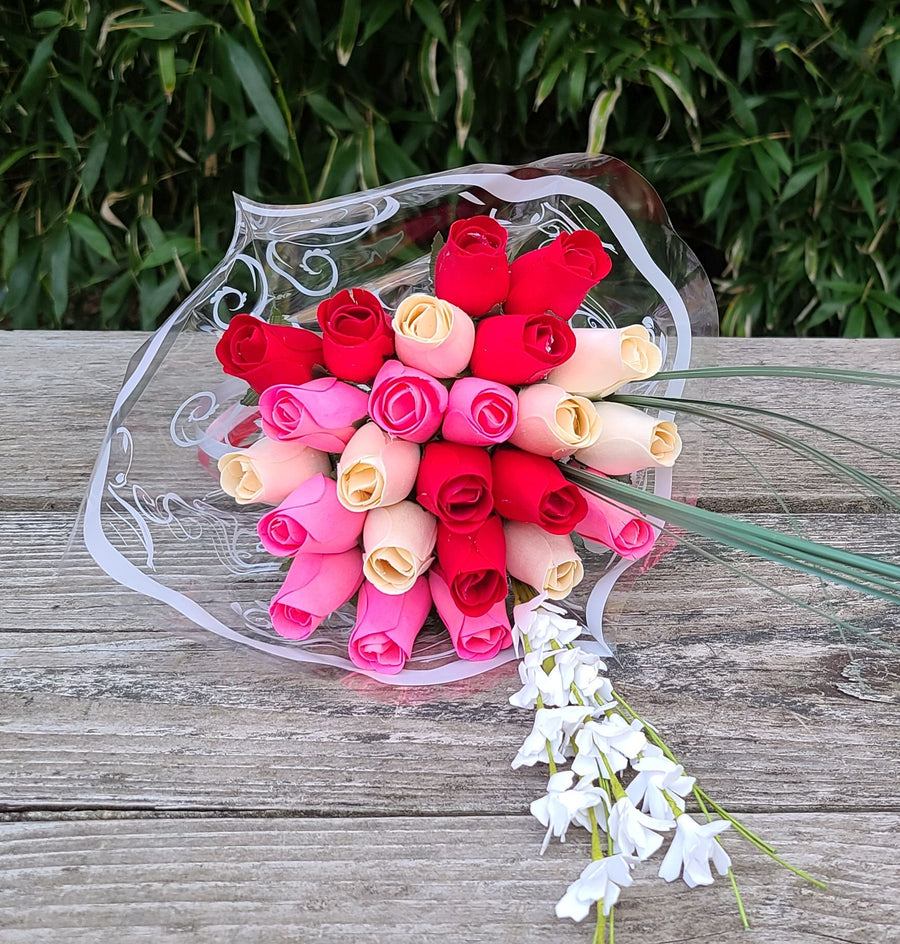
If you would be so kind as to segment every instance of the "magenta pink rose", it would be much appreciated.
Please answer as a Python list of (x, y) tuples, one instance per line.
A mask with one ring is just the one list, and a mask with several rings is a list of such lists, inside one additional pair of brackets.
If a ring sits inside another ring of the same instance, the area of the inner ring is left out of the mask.
[(497, 602), (482, 616), (467, 616), (459, 610), (445, 579), (437, 568), (432, 568), (427, 576), (434, 604), (440, 618), (447, 628), (453, 644), (460, 658), (472, 661), (484, 661), (494, 657), (503, 649), (508, 648), (512, 641), (509, 621), (504, 601)]
[(400, 595), (383, 593), (367, 581), (363, 581), (358, 598), (356, 623), (350, 637), (348, 651), (351, 661), (360, 668), (384, 674), (395, 674), (401, 671), (410, 655), (416, 638), (426, 619), (431, 607), (431, 597), (427, 578), (422, 575), (408, 591)]
[(300, 551), (322, 554), (343, 552), (356, 546), (362, 532), (366, 515), (346, 509), (338, 499), (335, 480), (318, 473), (293, 491), (277, 508), (263, 516), (258, 523), (258, 531), (261, 542), (267, 551), (276, 556), (294, 556)]
[(283, 637), (302, 640), (311, 635), (324, 619), (350, 599), (362, 581), (362, 553), (357, 547), (338, 554), (300, 553), (294, 559), (283, 585), (270, 603), (269, 612), (275, 631)]
[(587, 502), (588, 512), (585, 518), (575, 526), (574, 530), (585, 539), (599, 543), (611, 549), (623, 558), (634, 560), (644, 557), (652, 548), (659, 533), (638, 511), (612, 502), (583, 489), (579, 490)]
[(404, 365), (396, 360), (387, 360), (374, 378), (368, 405), (370, 415), (376, 424), (391, 435), (414, 443), (424, 443), (436, 433), (440, 426), (448, 401), (448, 392), (440, 382), (423, 371)]
[(442, 426), (442, 436), (447, 440), (465, 445), (488, 446), (504, 442), (511, 436), (516, 424), (518, 413), (518, 402), (516, 394), (510, 387), (500, 383), (476, 377), (467, 377), (456, 380), (449, 392), (448, 403)]
[(298, 385), (277, 385), (267, 388), (260, 397), (259, 406), (263, 431), (270, 439), (282, 441), (297, 441), (326, 452), (340, 453), (356, 430), (355, 424), (367, 414), (368, 395), (357, 387), (330, 377), (323, 377)]

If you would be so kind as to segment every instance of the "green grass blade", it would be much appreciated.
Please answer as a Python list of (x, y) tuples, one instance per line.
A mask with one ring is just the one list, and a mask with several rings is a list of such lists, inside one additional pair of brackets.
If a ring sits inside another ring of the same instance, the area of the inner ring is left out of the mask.
[(685, 369), (674, 371), (664, 371), (654, 375), (654, 380), (667, 381), (677, 379), (687, 379), (694, 380), (741, 377), (772, 377), (796, 379), (805, 379), (888, 387), (900, 387), (900, 375), (844, 369), (814, 368), (794, 366), (754, 365), (744, 365)]

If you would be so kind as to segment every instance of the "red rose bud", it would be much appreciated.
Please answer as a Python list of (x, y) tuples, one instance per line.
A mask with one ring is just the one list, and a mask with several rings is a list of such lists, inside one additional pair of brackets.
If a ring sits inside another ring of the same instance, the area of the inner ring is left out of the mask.
[(374, 378), (385, 359), (394, 353), (393, 334), (387, 314), (376, 297), (368, 291), (356, 288), (342, 291), (320, 303), (317, 310), (317, 319), (323, 332), (323, 345), (325, 366), (335, 376), (343, 380), (359, 383), (368, 383)]
[(549, 533), (568, 534), (584, 519), (588, 511), (587, 502), (577, 487), (567, 481), (553, 460), (510, 447), (501, 447), (495, 451), (491, 460), (495, 510), (504, 518), (536, 524)]
[(545, 378), (550, 371), (565, 362), (575, 351), (575, 335), (567, 323), (551, 314), (537, 314), (496, 316), (484, 319), (476, 325), (475, 344), (470, 365), (473, 375), (511, 386), (535, 383)]
[(504, 227), (490, 216), (478, 216), (465, 220), (457, 220), (450, 228), (447, 242), (438, 253), (435, 268), (435, 296), (456, 305), (472, 317), (480, 317), (506, 298), (509, 284), (509, 266), (506, 253), (507, 233)]
[(507, 594), (506, 563), (506, 547), (501, 519), (493, 514), (476, 530), (467, 534), (453, 532), (443, 524), (439, 523), (436, 548), (439, 564), (447, 579), (453, 599), (461, 612), (468, 616), (480, 616), (488, 612), (492, 606), (505, 598)]
[(489, 454), (483, 448), (447, 442), (434, 442), (425, 446), (416, 481), (418, 503), (437, 517), (449, 530), (459, 533), (469, 533), (480, 527), (489, 516), (493, 507), (491, 465)]
[(591, 230), (578, 230), (572, 233), (562, 233), (549, 245), (521, 255), (511, 264), (509, 293), (503, 309), (508, 315), (548, 311), (562, 318), (570, 319), (591, 289), (610, 273), (612, 264), (599, 236)]
[(259, 394), (274, 384), (301, 384), (312, 380), (312, 366), (324, 364), (322, 341), (315, 333), (302, 328), (280, 325), (273, 325), (247, 314), (240, 314), (233, 317), (228, 327), (216, 345), (216, 355), (226, 373), (244, 380)]

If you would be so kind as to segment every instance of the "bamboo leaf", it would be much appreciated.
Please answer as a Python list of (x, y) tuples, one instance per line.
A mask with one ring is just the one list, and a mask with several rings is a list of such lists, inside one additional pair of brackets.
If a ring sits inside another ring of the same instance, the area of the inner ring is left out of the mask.
[(458, 35), (454, 40), (452, 54), (457, 96), (457, 103), (455, 115), (456, 135), (457, 147), (463, 149), (470, 130), (474, 112), (475, 94), (472, 72), (472, 58), (468, 47)]
[(103, 258), (112, 261), (114, 257), (107, 238), (90, 217), (78, 212), (72, 212), (68, 218), (68, 224), (72, 230), (88, 247)]
[(602, 153), (610, 120), (622, 90), (622, 83), (621, 78), (617, 76), (613, 89), (601, 91), (593, 103), (589, 119), (587, 149), (589, 154), (598, 154)]
[(658, 66), (647, 64), (646, 69), (658, 78), (675, 94), (684, 109), (695, 125), (699, 125), (699, 117), (693, 97), (683, 81), (673, 73)]
[(431, 0), (412, 0), (412, 7), (414, 11), (420, 18), (426, 27), (430, 35), (441, 43), (444, 47), (449, 49), (448, 37), (437, 5)]
[(232, 68), (243, 88), (248, 100), (277, 147), (283, 158), (288, 158), (288, 132), (279, 107), (270, 89), (267, 78), (250, 53), (236, 41), (224, 33), (222, 39)]
[(338, 61), (341, 66), (346, 66), (350, 59), (357, 39), (360, 17), (360, 0), (344, 0), (339, 24), (336, 51)]
[(171, 102), (176, 86), (175, 45), (171, 42), (160, 43), (157, 49), (158, 68), (162, 89), (167, 101)]

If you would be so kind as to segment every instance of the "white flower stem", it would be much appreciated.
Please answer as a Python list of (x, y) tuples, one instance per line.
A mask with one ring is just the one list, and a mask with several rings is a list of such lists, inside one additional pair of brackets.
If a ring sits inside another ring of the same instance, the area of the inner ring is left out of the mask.
[[(773, 847), (750, 830), (700, 788), (695, 786), (692, 792), (703, 809), (704, 800), (721, 816), (729, 822), (741, 836), (774, 861), (792, 873), (812, 884), (823, 889), (827, 888), (827, 883), (814, 878), (801, 869), (788, 863), (776, 853)], [(614, 690), (613, 696), (622, 708), (643, 725), (648, 737), (658, 746), (671, 761), (677, 763), (677, 759), (668, 746), (648, 723)]]

